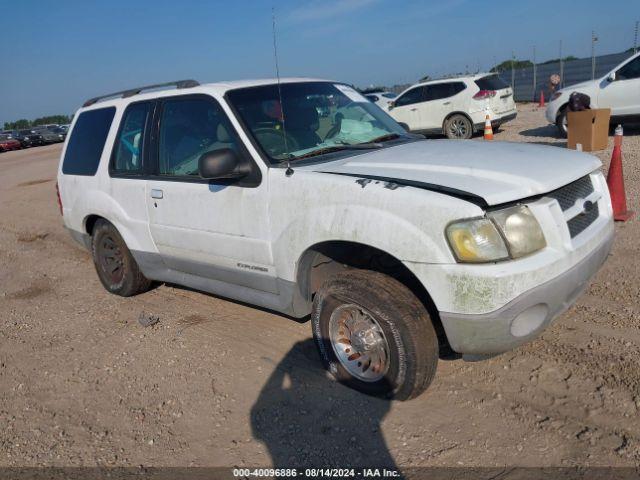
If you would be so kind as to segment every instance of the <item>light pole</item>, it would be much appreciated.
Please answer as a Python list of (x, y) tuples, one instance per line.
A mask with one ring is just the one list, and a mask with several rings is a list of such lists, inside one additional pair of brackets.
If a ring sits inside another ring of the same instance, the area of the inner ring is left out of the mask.
[(532, 101), (535, 102), (535, 98), (537, 81), (537, 74), (536, 53), (536, 47), (534, 44), (533, 49), (533, 97)]
[(634, 54), (637, 53), (637, 45), (638, 37), (639, 21), (637, 21), (635, 22), (634, 41), (634, 49), (633, 47)]
[(515, 93), (515, 72), (514, 68), (515, 58), (515, 54), (513, 50), (512, 52), (511, 65), (511, 83), (512, 89)]
[(560, 89), (564, 83), (563, 68), (564, 67), (562, 55), (562, 40), (560, 40), (559, 43), (559, 54), (560, 70), (559, 74), (560, 78)]
[(592, 81), (595, 77), (595, 69), (596, 65), (595, 54), (595, 44), (598, 40), (598, 36), (597, 38), (594, 31), (592, 31), (591, 53), (592, 61), (592, 70), (591, 75)]

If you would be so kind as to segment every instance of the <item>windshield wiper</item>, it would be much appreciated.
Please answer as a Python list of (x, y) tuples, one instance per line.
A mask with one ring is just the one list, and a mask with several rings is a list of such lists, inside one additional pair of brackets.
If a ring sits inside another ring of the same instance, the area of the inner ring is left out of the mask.
[(415, 134), (407, 132), (403, 134), (393, 133), (386, 134), (375, 138), (366, 142), (361, 143), (360, 145), (370, 144), (377, 143), (381, 143), (392, 140), (400, 138), (413, 139), (421, 139), (425, 138), (424, 135), (419, 134)]
[(382, 145), (373, 143), (373, 144), (366, 143), (360, 144), (348, 144), (344, 144), (336, 145), (322, 148), (297, 156), (295, 156), (289, 159), (291, 161), (296, 161), (302, 159), (324, 154), (340, 151), (347, 150), (361, 150), (381, 148)]

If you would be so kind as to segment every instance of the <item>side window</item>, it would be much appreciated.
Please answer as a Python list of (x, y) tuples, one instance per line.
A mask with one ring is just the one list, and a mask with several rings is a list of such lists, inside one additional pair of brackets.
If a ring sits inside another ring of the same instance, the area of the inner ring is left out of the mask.
[(429, 85), (427, 91), (426, 100), (430, 101), (442, 99), (448, 97), (450, 92), (449, 83), (443, 83), (437, 84)]
[(225, 148), (229, 148), (239, 152), (232, 127), (226, 115), (220, 106), (212, 100), (200, 98), (190, 98), (168, 100), (163, 103), (160, 126), (159, 141), (159, 175), (198, 177), (198, 160), (205, 153)]
[(395, 106), (401, 106), (408, 105), (425, 101), (425, 87), (415, 87), (404, 94), (395, 101)]
[(445, 83), (430, 85), (427, 91), (427, 100), (437, 100), (451, 97), (455, 95), (461, 91), (465, 88), (464, 84), (460, 82), (452, 82), (448, 83)]
[(463, 82), (456, 82), (450, 84), (451, 88), (450, 96), (453, 96), (465, 90), (466, 86)]
[(67, 145), (62, 168), (62, 174), (92, 176), (96, 173), (105, 144), (107, 136), (111, 126), (115, 112), (115, 107), (110, 107), (81, 112), (76, 122)]
[(640, 78), (640, 57), (638, 57), (620, 68), (617, 73), (617, 79), (623, 80)]
[(118, 137), (115, 142), (112, 163), (112, 171), (118, 173), (142, 173), (142, 159), (143, 137), (147, 120), (151, 107), (151, 102), (134, 103), (128, 107), (125, 112), (122, 119)]

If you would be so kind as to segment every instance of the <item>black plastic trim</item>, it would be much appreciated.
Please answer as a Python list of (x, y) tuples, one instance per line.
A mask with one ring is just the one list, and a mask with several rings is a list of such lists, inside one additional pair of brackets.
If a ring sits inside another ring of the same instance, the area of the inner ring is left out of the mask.
[(107, 98), (116, 97), (127, 98), (138, 94), (145, 90), (158, 89), (158, 88), (174, 86), (178, 89), (191, 88), (201, 85), (200, 83), (191, 79), (182, 80), (144, 86), (103, 95), (91, 98), (84, 103), (82, 107), (87, 107)]
[(444, 194), (467, 201), (485, 209), (488, 208), (488, 204), (486, 203), (485, 199), (472, 193), (452, 188), (439, 185), (416, 181), (389, 177), (367, 175), (346, 173), (319, 171), (321, 173), (332, 174), (379, 181), (390, 183), (394, 183), (400, 186), (409, 186)]

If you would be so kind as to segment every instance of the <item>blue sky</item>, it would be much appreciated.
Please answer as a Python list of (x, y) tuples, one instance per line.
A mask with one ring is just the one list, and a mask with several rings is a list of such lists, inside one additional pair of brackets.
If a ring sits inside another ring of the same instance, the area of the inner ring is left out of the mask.
[(185, 78), (207, 82), (229, 79), (274, 77), (271, 22), (272, 5), (276, 11), (280, 66), (282, 76), (315, 76), (351, 82), (357, 85), (411, 83), (426, 73), (433, 76), (466, 70), (488, 69), (495, 63), (510, 57), (512, 49), (518, 58), (532, 58), (532, 47), (536, 44), (538, 61), (558, 57), (558, 40), (563, 39), (563, 52), (581, 57), (589, 55), (591, 29), (598, 33), (597, 53), (615, 53), (633, 45), (634, 22), (640, 19), (640, 1), (624, 0), (608, 4), (595, 0), (567, 1), (447, 0), (438, 1), (342, 0), (305, 1), (275, 0), (233, 1), (197, 0), (19, 0), (3, 10), (3, 26), (0, 32), (0, 55), (4, 62), (0, 76), (0, 125), (6, 120), (72, 112), (88, 97), (133, 86)]

